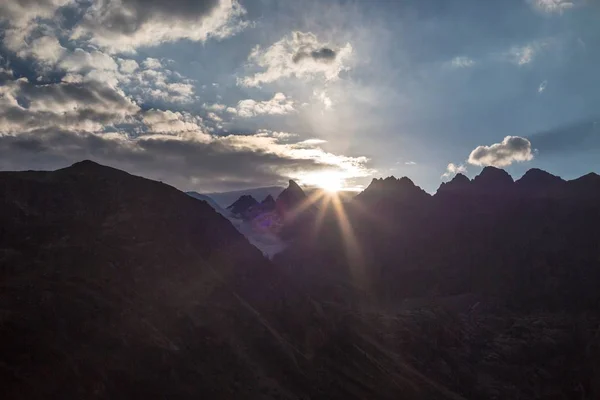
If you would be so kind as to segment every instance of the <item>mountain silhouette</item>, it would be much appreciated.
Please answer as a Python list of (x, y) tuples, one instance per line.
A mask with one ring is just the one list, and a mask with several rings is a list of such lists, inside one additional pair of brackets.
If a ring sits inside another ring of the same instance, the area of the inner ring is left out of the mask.
[(278, 195), (276, 202), (276, 207), (278, 214), (285, 218), (286, 215), (291, 212), (305, 201), (307, 197), (301, 187), (293, 180), (289, 180), (288, 187), (282, 192)]
[[(437, 363), (448, 365), (450, 369), (437, 375), (448, 387), (469, 398), (536, 398), (535, 384), (567, 399), (578, 396), (572, 385), (576, 380), (585, 393), (596, 393), (600, 377), (590, 365), (600, 365), (600, 352), (589, 353), (589, 346), (600, 345), (595, 333), (600, 295), (596, 288), (600, 281), (600, 260), (597, 249), (600, 238), (600, 202), (589, 200), (597, 196), (600, 180), (594, 173), (568, 182), (540, 170), (529, 171), (517, 183), (504, 170), (488, 167), (472, 180), (460, 174), (442, 185), (433, 197), (424, 193), (407, 178), (376, 179), (344, 209), (345, 229), (338, 229), (339, 214), (332, 210), (324, 217), (319, 229), (313, 229), (274, 259), (280, 264), (307, 274), (309, 280), (333, 287), (345, 281), (345, 296), (393, 318), (415, 317), (418, 329), (427, 337), (435, 336), (435, 343), (425, 339), (409, 339), (419, 350), (402, 347), (402, 351), (418, 359), (426, 353), (432, 356), (421, 364), (426, 369)], [(502, 375), (506, 368), (523, 373), (545, 367), (545, 374), (529, 381), (518, 374)], [(495, 346), (493, 341), (517, 340), (532, 352), (520, 353), (515, 343)], [(466, 370), (484, 372), (492, 381), (476, 378), (467, 384), (469, 374)], [(526, 338), (502, 327), (523, 326)], [(458, 352), (438, 343), (445, 339), (462, 348)], [(532, 324), (542, 324), (555, 333), (548, 335)], [(490, 363), (487, 358), (502, 353), (503, 359)], [(567, 324), (574, 324), (582, 328), (576, 335)], [(467, 354), (478, 354), (468, 361), (460, 361)], [(558, 347), (545, 345), (547, 340), (559, 343)], [(431, 323), (439, 328), (434, 335)], [(580, 334), (587, 339), (575, 339)]]
[(243, 195), (238, 199), (234, 203), (227, 207), (227, 210), (231, 211), (235, 215), (243, 216), (253, 207), (259, 204), (258, 201), (249, 195)]
[[(52, 172), (0, 172), (0, 383), (5, 398), (282, 398), (381, 399), (598, 398), (600, 377), (599, 303), (600, 176), (592, 174), (567, 182), (535, 169), (516, 182), (502, 170), (487, 168), (473, 180), (458, 175), (431, 197), (407, 178), (377, 179), (353, 200), (344, 203), (326, 202), (304, 207), (309, 198), (293, 180), (274, 202), (294, 229), (289, 247), (270, 261), (211, 206), (170, 186), (86, 161)], [(241, 222), (247, 226), (271, 221), (260, 218)], [(266, 199), (254, 208), (274, 203)]]

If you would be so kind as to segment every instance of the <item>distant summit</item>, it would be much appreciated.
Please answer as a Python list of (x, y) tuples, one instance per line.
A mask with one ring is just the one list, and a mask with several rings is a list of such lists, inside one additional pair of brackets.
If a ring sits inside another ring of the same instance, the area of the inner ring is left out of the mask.
[(537, 190), (552, 189), (556, 188), (565, 183), (563, 179), (540, 169), (535, 168), (527, 171), (520, 179), (516, 181), (516, 185), (521, 189), (530, 190)]
[(489, 189), (500, 189), (505, 188), (511, 186), (514, 182), (513, 178), (508, 174), (505, 170), (494, 167), (489, 166), (484, 168), (480, 174), (474, 178), (472, 182), (475, 187)]
[(438, 194), (441, 193), (459, 192), (465, 190), (471, 184), (471, 180), (463, 174), (459, 173), (454, 176), (454, 178), (447, 182), (443, 182), (438, 189), (436, 193)]
[(269, 194), (261, 203), (261, 208), (265, 211), (271, 211), (275, 210), (276, 206), (276, 202), (272, 195)]
[(431, 196), (421, 188), (415, 185), (409, 178), (405, 177), (398, 179), (393, 176), (382, 179), (373, 179), (370, 185), (361, 193), (356, 198), (357, 200), (370, 202), (371, 201), (400, 202), (422, 201), (427, 199)]
[(242, 195), (239, 199), (229, 206), (227, 208), (232, 214), (241, 216), (248, 212), (250, 209), (258, 204), (257, 200), (250, 195)]
[(276, 201), (276, 208), (278, 213), (283, 217), (306, 200), (307, 196), (300, 186), (293, 180), (289, 180), (288, 186), (278, 197)]

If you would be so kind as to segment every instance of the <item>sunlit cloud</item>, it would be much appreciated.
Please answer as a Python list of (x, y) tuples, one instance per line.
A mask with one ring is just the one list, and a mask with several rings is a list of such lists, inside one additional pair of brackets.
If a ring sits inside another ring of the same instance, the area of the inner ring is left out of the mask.
[(486, 166), (505, 167), (510, 165), (515, 162), (523, 162), (532, 160), (534, 157), (531, 142), (525, 138), (514, 136), (506, 136), (501, 143), (496, 143), (490, 146), (479, 146), (471, 152), (467, 161), (471, 164), (481, 166)]
[(529, 0), (530, 3), (537, 9), (544, 12), (551, 13), (561, 13), (574, 7), (575, 5), (573, 1), (567, 0)]
[(238, 83), (245, 86), (258, 86), (264, 83), (269, 83), (284, 78), (294, 77), (300, 79), (308, 79), (320, 76), (327, 80), (333, 80), (337, 79), (341, 71), (349, 69), (348, 62), (353, 50), (351, 45), (347, 43), (339, 48), (318, 40), (316, 35), (310, 32), (305, 33), (296, 31), (265, 49), (260, 46), (255, 47), (248, 58), (249, 68), (255, 68), (263, 71), (239, 79)]
[(247, 118), (254, 117), (260, 115), (284, 115), (295, 111), (294, 102), (290, 100), (282, 93), (276, 93), (272, 99), (264, 101), (257, 101), (252, 99), (248, 99), (239, 101), (235, 109), (235, 114), (240, 117)]
[(458, 165), (453, 163), (449, 163), (444, 174), (442, 174), (441, 178), (443, 179), (447, 179), (452, 177), (459, 173), (463, 174), (466, 173), (467, 169), (463, 164)]
[(241, 20), (247, 11), (235, 0), (179, 0), (167, 2), (155, 1), (150, 2), (139, 0), (96, 1), (87, 8), (82, 20), (77, 24), (71, 35), (71, 39), (86, 40), (112, 53), (121, 52), (132, 52), (137, 48), (143, 46), (154, 46), (162, 43), (185, 39), (196, 41), (206, 41), (209, 37), (222, 38), (233, 35), (246, 28), (249, 23)]

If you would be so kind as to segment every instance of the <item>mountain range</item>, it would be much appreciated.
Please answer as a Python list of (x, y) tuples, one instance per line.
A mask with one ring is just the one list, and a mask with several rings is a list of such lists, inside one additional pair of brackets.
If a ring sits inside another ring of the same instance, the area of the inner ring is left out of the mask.
[[(280, 194), (260, 203), (258, 198), (235, 219), (236, 199), (222, 207), (208, 198), (85, 160), (59, 171), (0, 172), (0, 382), (4, 398), (143, 398), (354, 399), (594, 399), (600, 397), (600, 291), (600, 176), (592, 173), (570, 182), (540, 170), (531, 170), (516, 182), (505, 171), (488, 167), (472, 180), (459, 174), (430, 196), (407, 178), (376, 179), (352, 201), (342, 202), (329, 195), (309, 207), (310, 197), (294, 181)], [(278, 233), (288, 246), (269, 261), (233, 224), (255, 225), (274, 221), (283, 224)], [(241, 216), (253, 207), (261, 212)]]

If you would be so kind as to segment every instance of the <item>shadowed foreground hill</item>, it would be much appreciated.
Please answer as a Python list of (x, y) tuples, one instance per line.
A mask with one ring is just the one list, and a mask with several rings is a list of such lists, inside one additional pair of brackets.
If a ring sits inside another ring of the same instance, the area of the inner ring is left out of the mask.
[(87, 161), (53, 172), (0, 172), (0, 385), (4, 399), (54, 398), (69, 399), (92, 398), (282, 398), (383, 398), (434, 399), (459, 398), (428, 378), (426, 373), (412, 367), (399, 353), (383, 348), (384, 335), (356, 313), (332, 300), (330, 290), (298, 280), (292, 271), (273, 266), (224, 218), (207, 205), (171, 187)]

